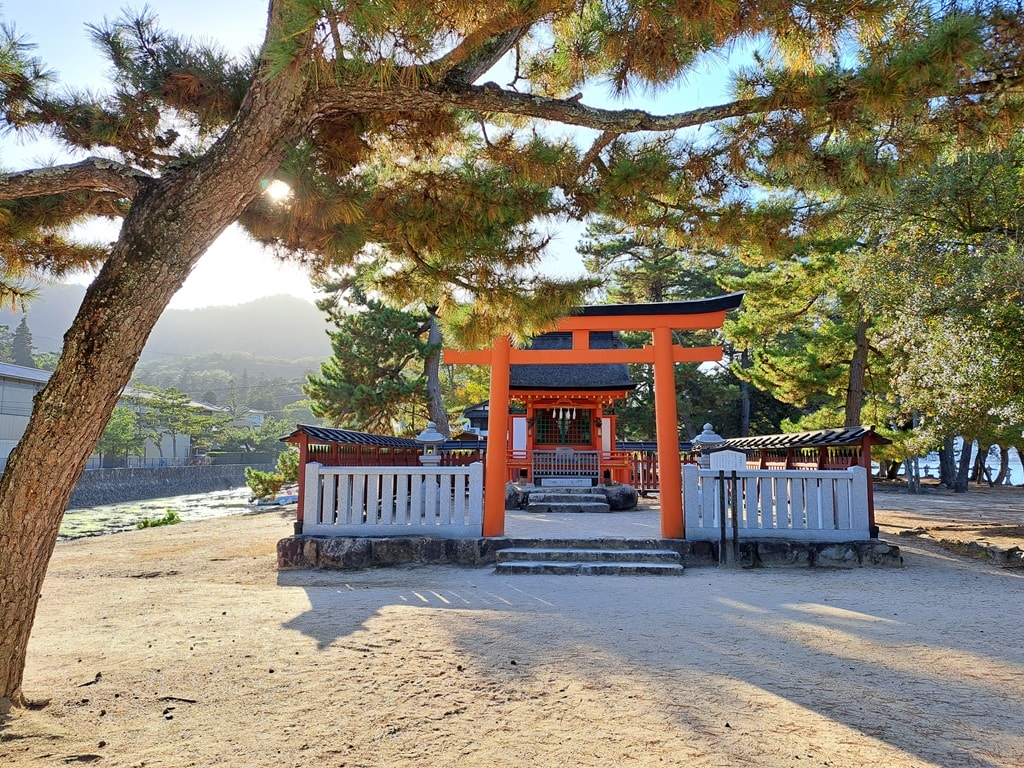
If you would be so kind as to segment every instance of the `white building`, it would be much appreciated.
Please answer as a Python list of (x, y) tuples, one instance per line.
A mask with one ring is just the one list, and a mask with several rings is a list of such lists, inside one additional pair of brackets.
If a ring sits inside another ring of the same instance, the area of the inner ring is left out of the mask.
[[(6, 465), (7, 459), (23, 435), (31, 415), (34, 396), (44, 387), (50, 376), (50, 371), (41, 370), (0, 362), (0, 468)], [(131, 463), (145, 466), (176, 465), (187, 463), (191, 454), (191, 438), (186, 435), (179, 435), (173, 446), (170, 436), (164, 436), (160, 448), (151, 440), (146, 441), (144, 456)], [(88, 466), (94, 467), (99, 465), (99, 457), (93, 455)], [(126, 389), (124, 394), (139, 398), (139, 393)]]

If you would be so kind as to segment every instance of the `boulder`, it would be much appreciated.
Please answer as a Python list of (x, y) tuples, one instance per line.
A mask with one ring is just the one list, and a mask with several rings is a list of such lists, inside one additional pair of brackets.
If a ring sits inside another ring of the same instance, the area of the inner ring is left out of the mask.
[(638, 492), (633, 486), (622, 484), (606, 485), (604, 490), (610, 510), (614, 511), (634, 509), (637, 505), (638, 501)]

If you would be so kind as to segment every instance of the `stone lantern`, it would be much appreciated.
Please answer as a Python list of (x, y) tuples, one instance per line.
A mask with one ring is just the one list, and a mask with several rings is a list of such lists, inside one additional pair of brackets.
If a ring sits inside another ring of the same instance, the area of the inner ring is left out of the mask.
[(423, 466), (439, 466), (441, 459), (440, 447), (445, 442), (447, 438), (437, 430), (434, 422), (429, 421), (424, 429), (415, 439), (423, 446), (423, 450), (419, 460)]
[(725, 444), (726, 439), (715, 433), (711, 424), (706, 422), (703, 429), (703, 432), (694, 438), (692, 442), (693, 448), (699, 450), (701, 455), (699, 460), (699, 464), (702, 469), (710, 469), (710, 451)]

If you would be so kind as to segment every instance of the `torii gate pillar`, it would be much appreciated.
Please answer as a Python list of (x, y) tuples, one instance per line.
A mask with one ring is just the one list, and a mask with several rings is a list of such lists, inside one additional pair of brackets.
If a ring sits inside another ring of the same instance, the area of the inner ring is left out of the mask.
[[(678, 415), (675, 382), (672, 334), (670, 327), (661, 326), (653, 329), (655, 414), (656, 418), (656, 433), (659, 457), (658, 468), (660, 487), (664, 489), (682, 489), (682, 473), (679, 458)], [(681, 493), (661, 493), (659, 497), (661, 509), (661, 537), (667, 539), (684, 538), (684, 523)]]
[(492, 351), (489, 401), (487, 447), (485, 467), (485, 492), (482, 533), (483, 537), (499, 537), (504, 535), (505, 515), (505, 491), (507, 475), (507, 439), (510, 381), (510, 354), (511, 346), (509, 337), (505, 336), (495, 340)]

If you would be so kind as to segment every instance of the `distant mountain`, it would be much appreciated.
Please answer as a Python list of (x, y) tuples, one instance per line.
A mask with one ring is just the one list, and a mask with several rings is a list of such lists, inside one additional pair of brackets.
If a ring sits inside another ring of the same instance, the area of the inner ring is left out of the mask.
[[(326, 317), (312, 304), (296, 297), (277, 295), (234, 306), (213, 307), (193, 310), (167, 310), (158, 322), (142, 355), (142, 360), (188, 357), (213, 353), (246, 353), (258, 357), (288, 360), (309, 359), (324, 360), (331, 354)], [(61, 348), (64, 333), (71, 324), (84, 296), (85, 288), (77, 285), (43, 286), (38, 298), (31, 302), (26, 315), (36, 352), (56, 352)], [(0, 325), (8, 325), (12, 331), (20, 321), (22, 315), (5, 310), (0, 311)]]

